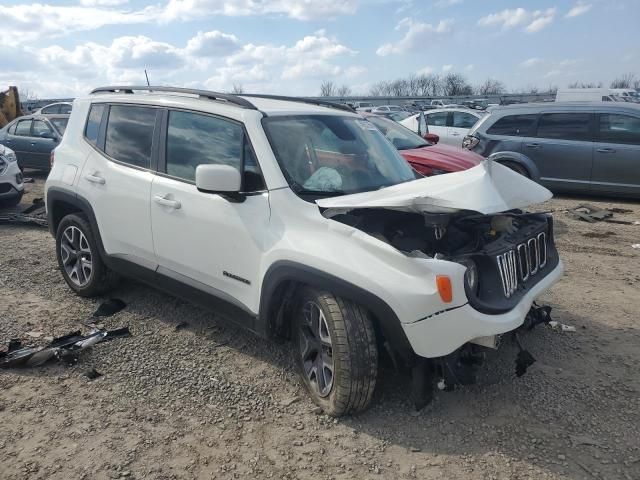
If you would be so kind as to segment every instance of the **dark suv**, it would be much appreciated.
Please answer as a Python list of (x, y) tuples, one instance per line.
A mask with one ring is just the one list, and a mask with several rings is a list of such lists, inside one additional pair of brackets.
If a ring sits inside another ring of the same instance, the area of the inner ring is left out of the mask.
[(496, 108), (471, 130), (463, 142), (463, 147), (499, 162), (555, 191), (567, 191), (640, 197), (640, 105), (605, 102), (586, 103), (578, 102), (557, 102), (553, 103), (525, 104)]

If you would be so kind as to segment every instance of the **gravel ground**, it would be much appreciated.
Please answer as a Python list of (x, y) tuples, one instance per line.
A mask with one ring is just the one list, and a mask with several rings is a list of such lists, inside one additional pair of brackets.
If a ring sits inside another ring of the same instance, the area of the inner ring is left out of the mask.
[[(639, 225), (588, 224), (572, 220), (561, 210), (585, 201), (579, 198), (559, 198), (543, 207), (556, 210), (557, 242), (566, 266), (566, 276), (541, 302), (552, 304), (554, 319), (576, 327), (577, 332), (560, 332), (543, 325), (522, 338), (538, 362), (520, 379), (513, 372), (515, 349), (508, 344), (488, 357), (477, 385), (437, 394), (433, 403), (421, 412), (413, 411), (408, 400), (409, 377), (383, 368), (371, 409), (361, 415), (340, 419), (329, 418), (315, 409), (298, 383), (288, 344), (268, 343), (222, 322), (216, 315), (128, 280), (111, 295), (127, 302), (128, 308), (103, 322), (108, 329), (129, 325), (133, 337), (95, 346), (83, 353), (77, 366), (50, 365), (33, 369), (0, 371), (0, 476), (4, 479), (208, 478), (359, 479), (640, 479), (640, 294), (640, 251), (630, 247), (640, 241)], [(54, 241), (46, 230), (35, 227), (0, 226), (0, 345), (34, 330), (56, 337), (79, 327), (103, 299), (83, 299), (73, 295), (63, 282), (54, 258)], [(622, 207), (632, 212), (616, 214), (617, 219), (640, 220), (640, 203), (587, 200), (602, 207)], [(43, 178), (38, 177), (23, 200), (23, 206), (42, 194)], [(93, 367), (104, 375), (92, 382), (82, 375)], [(182, 321), (189, 326), (175, 330)]]

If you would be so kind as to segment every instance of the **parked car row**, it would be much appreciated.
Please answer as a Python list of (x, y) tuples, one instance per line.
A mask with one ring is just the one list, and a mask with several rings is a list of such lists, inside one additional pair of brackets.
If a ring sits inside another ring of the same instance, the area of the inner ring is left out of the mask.
[[(464, 108), (432, 109), (424, 113), (427, 123), (430, 132), (439, 135), (441, 143), (458, 147), (462, 147), (462, 141), (469, 131), (486, 113)], [(414, 114), (399, 122), (414, 132), (418, 132), (419, 120), (420, 114)]]

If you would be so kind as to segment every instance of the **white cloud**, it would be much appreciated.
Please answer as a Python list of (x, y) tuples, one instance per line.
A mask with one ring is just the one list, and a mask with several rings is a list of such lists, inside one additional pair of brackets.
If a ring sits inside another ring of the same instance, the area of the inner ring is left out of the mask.
[(436, 25), (421, 22), (417, 22), (408, 17), (401, 20), (396, 27), (396, 30), (406, 30), (404, 37), (396, 43), (387, 43), (378, 48), (376, 52), (378, 56), (386, 56), (392, 54), (398, 54), (416, 51), (421, 51), (433, 38), (450, 32), (452, 28), (453, 20), (442, 20)]
[(108, 25), (146, 23), (154, 16), (154, 7), (148, 7), (142, 10), (127, 12), (97, 7), (69, 6), (55, 6), (43, 4), (23, 4), (21, 5), (3, 6), (0, 10), (0, 23), (3, 27), (3, 34), (0, 38), (0, 43), (15, 45), (19, 45), (30, 42), (42, 37), (58, 36), (78, 31), (89, 31)]
[(429, 75), (433, 73), (435, 68), (428, 66), (425, 67), (417, 71), (417, 74), (420, 75)]
[(580, 1), (573, 6), (565, 16), (567, 18), (573, 18), (584, 14), (591, 10), (592, 4), (585, 3)]
[(227, 34), (217, 31), (203, 32), (199, 31), (196, 36), (190, 39), (187, 44), (186, 50), (190, 55), (208, 57), (222, 57), (230, 54), (236, 51), (240, 48), (240, 43), (235, 35)]
[(557, 69), (555, 69), (548, 71), (544, 76), (543, 78), (549, 78), (557, 76), (561, 74), (562, 73), (561, 71)]
[(536, 33), (554, 21), (556, 13), (556, 8), (551, 8), (544, 10), (529, 11), (521, 8), (515, 9), (506, 9), (500, 12), (491, 14), (481, 18), (478, 22), (479, 25), (485, 27), (499, 27), (504, 30), (520, 27), (523, 27), (525, 32), (532, 33)]
[[(142, 35), (117, 37), (109, 45), (89, 41), (68, 49), (58, 45), (39, 48), (28, 46), (0, 49), (0, 63), (12, 65), (11, 69), (0, 71), (0, 84), (14, 84), (37, 91), (39, 95), (56, 97), (82, 94), (100, 84), (144, 84), (144, 68), (148, 69), (151, 82), (157, 84), (190, 85), (196, 87), (204, 86), (219, 90), (229, 90), (234, 83), (241, 83), (247, 91), (278, 91), (282, 93), (304, 93), (306, 79), (314, 83), (320, 79), (333, 78), (341, 82), (360, 77), (367, 69), (353, 62), (356, 52), (321, 30), (304, 37), (290, 45), (270, 45), (242, 44), (236, 36), (217, 31), (199, 32), (182, 46), (156, 40)], [(29, 59), (23, 63), (19, 59)]]
[(541, 59), (536, 57), (532, 57), (520, 63), (520, 66), (524, 68), (530, 68), (540, 64), (542, 61)]
[(450, 64), (447, 64), (442, 66), (442, 71), (444, 72), (448, 72), (452, 71), (454, 66)]
[(534, 12), (534, 20), (524, 29), (529, 33), (533, 33), (537, 32), (541, 30), (553, 22), (556, 12), (556, 8), (551, 8), (537, 15), (539, 11)]
[(320, 18), (332, 18), (341, 15), (355, 13), (357, 6), (357, 0), (324, 0), (320, 1), (302, 0), (169, 0), (162, 14), (162, 18), (166, 21), (199, 19), (216, 15), (238, 16), (259, 15), (282, 15), (301, 20), (314, 20)]

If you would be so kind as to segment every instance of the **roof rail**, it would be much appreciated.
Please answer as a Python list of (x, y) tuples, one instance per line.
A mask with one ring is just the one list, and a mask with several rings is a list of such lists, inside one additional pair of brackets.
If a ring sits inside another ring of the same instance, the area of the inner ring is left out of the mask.
[(175, 87), (157, 86), (107, 86), (96, 88), (90, 92), (90, 94), (103, 93), (126, 93), (131, 94), (135, 91), (161, 92), (174, 93), (189, 94), (212, 100), (223, 100), (229, 103), (245, 108), (253, 110), (258, 109), (249, 101), (236, 95), (220, 93), (210, 91)]
[(242, 94), (243, 97), (261, 98), (266, 99), (286, 101), (310, 104), (320, 106), (337, 109), (350, 112), (355, 112), (352, 108), (346, 105), (341, 104), (329, 101), (312, 99), (303, 97), (295, 97), (275, 95), (263, 94)]

